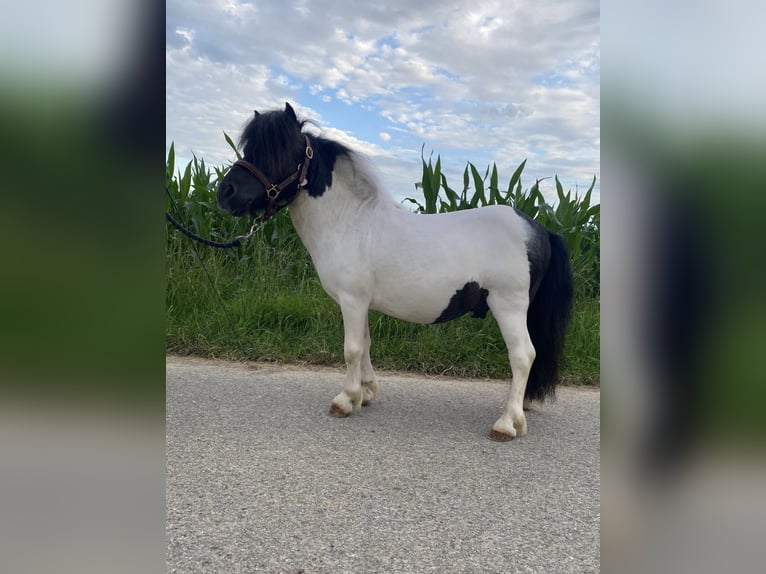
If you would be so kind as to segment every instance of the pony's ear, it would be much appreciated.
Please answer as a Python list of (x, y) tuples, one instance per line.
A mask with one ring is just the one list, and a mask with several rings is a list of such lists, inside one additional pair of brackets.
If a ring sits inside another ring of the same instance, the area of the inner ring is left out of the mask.
[(256, 118), (260, 116), (260, 113), (256, 110), (254, 110), (254, 118)]
[(285, 113), (287, 113), (291, 118), (297, 122), (297, 117), (293, 108), (292, 108), (288, 102), (286, 102), (285, 105)]

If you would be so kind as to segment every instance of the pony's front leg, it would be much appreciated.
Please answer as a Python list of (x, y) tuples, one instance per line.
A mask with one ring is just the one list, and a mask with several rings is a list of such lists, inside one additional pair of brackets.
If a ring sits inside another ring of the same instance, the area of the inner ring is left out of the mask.
[(362, 360), (365, 353), (365, 333), (367, 322), (367, 307), (354, 302), (341, 303), (344, 327), (344, 355), (347, 368), (346, 378), (343, 389), (333, 400), (328, 414), (337, 417), (345, 417), (355, 410), (360, 410), (364, 396), (361, 383), (362, 377)]

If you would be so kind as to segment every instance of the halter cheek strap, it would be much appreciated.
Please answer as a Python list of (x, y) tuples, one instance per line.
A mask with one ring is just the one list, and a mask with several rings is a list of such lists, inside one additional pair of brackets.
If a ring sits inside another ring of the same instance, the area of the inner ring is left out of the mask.
[(294, 172), (278, 184), (271, 183), (267, 177), (253, 164), (245, 160), (237, 160), (233, 165), (238, 165), (248, 170), (251, 174), (255, 176), (264, 187), (266, 195), (268, 199), (268, 203), (263, 221), (270, 219), (278, 210), (276, 204), (278, 197), (284, 189), (298, 179), (297, 192), (308, 186), (307, 175), (311, 159), (313, 159), (313, 150), (307, 136), (304, 136), (306, 145), (305, 152), (305, 160), (299, 164)]

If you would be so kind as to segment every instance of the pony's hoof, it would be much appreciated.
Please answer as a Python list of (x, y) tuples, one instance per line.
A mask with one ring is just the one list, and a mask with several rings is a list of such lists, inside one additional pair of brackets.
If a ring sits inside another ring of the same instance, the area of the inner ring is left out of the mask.
[(328, 415), (338, 418), (344, 418), (350, 415), (351, 410), (347, 411), (335, 403), (332, 403), (328, 413)]
[(506, 431), (500, 431), (493, 428), (489, 433), (488, 436), (489, 439), (497, 442), (506, 442), (511, 440), (515, 438), (515, 434), (509, 433)]
[(362, 397), (361, 406), (368, 406), (372, 401), (378, 397), (379, 391), (379, 386), (376, 380), (370, 381), (363, 381), (361, 385), (362, 393)]
[(368, 406), (373, 400), (377, 398), (378, 394), (378, 387), (377, 383), (362, 383), (362, 397), (361, 406)]

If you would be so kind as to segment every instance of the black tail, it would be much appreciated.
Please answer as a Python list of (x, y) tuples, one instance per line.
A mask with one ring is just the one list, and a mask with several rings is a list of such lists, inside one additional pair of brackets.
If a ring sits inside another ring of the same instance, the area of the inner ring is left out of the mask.
[(563, 352), (564, 336), (571, 314), (573, 299), (573, 284), (567, 249), (561, 237), (548, 231), (550, 246), (550, 258), (540, 284), (529, 305), (527, 316), (527, 326), (536, 354), (530, 373), (524, 397), (536, 401), (554, 397), (559, 377), (559, 369)]

